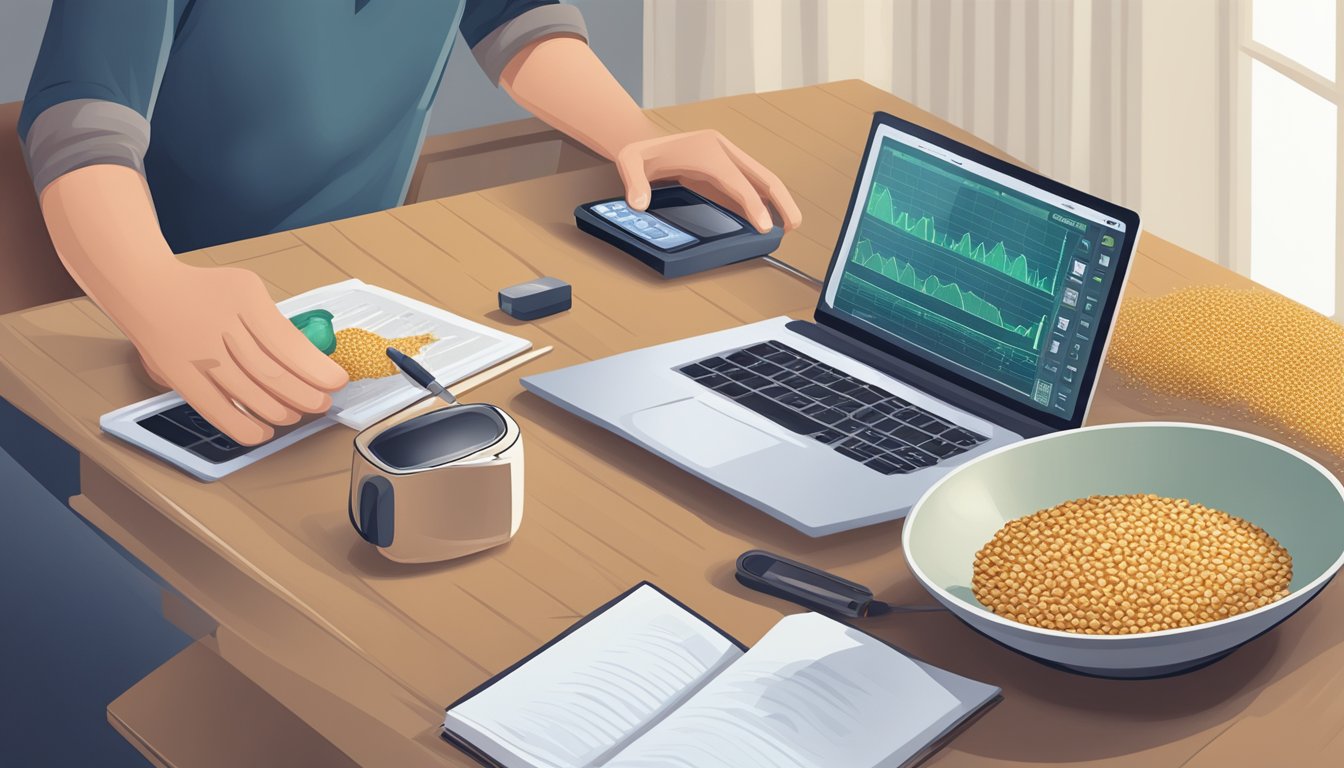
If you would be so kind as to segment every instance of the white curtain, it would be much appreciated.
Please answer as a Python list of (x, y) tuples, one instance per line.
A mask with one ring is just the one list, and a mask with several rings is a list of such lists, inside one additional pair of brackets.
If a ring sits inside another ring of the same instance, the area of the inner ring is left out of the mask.
[(973, 132), (1046, 174), (1129, 206), (1139, 205), (1140, 0), (645, 0), (644, 98), (647, 106), (661, 106), (726, 95), (773, 90), (851, 78), (863, 79)]

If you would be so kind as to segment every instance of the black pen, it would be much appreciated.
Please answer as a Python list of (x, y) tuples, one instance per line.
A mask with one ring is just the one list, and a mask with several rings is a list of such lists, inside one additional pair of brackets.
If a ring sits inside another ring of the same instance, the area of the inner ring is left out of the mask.
[(431, 373), (411, 357), (389, 346), (386, 351), (387, 356), (403, 373), (418, 384), (450, 405), (456, 405), (457, 401), (453, 394), (437, 381)]

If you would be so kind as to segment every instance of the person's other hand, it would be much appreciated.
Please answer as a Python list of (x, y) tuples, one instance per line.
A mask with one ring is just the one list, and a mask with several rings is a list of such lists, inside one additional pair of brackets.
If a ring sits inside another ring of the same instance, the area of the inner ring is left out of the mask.
[(614, 159), (626, 189), (627, 202), (633, 208), (644, 211), (651, 201), (651, 181), (673, 180), (740, 213), (761, 232), (769, 231), (773, 225), (771, 207), (787, 232), (801, 225), (802, 214), (786, 187), (776, 175), (716, 131), (703, 130), (635, 141), (622, 148)]
[(271, 426), (297, 423), (303, 413), (324, 413), (331, 405), (330, 394), (348, 382), (346, 371), (319, 350), (279, 312), (259, 277), (248, 270), (229, 268), (199, 268), (175, 263), (146, 277), (141, 286), (117, 306), (103, 306), (136, 347), (151, 378), (176, 391), (210, 423), (239, 443), (251, 445), (266, 441), (275, 434)]

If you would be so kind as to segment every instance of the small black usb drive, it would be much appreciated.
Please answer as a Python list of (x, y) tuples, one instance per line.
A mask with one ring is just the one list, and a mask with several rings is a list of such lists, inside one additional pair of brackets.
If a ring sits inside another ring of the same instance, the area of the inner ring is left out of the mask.
[(572, 290), (571, 285), (554, 277), (542, 277), (537, 279), (500, 290), (498, 296), (500, 309), (514, 318), (521, 320), (534, 320), (572, 308)]
[(818, 610), (856, 618), (887, 610), (886, 603), (874, 601), (872, 591), (861, 585), (801, 563), (760, 550), (750, 550), (737, 559), (736, 578), (747, 587)]

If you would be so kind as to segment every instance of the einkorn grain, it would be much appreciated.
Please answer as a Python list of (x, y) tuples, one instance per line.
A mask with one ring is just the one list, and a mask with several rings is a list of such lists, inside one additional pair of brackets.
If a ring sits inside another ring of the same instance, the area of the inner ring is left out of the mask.
[(417, 355), (423, 348), (436, 340), (432, 334), (425, 334), (389, 339), (361, 328), (352, 327), (336, 331), (337, 347), (330, 357), (347, 372), (351, 381), (391, 376), (399, 372), (386, 354), (386, 348), (391, 347), (409, 356)]
[(1157, 298), (1135, 297), (1124, 301), (1107, 354), (1108, 365), (1154, 394), (1191, 400), (1245, 413), (1251, 421), (1300, 438), (1337, 456), (1344, 456), (1344, 326), (1305, 306), (1264, 288), (1238, 289), (1216, 286), (1204, 286), (1179, 290)]
[(1187, 500), (1137, 494), (1090, 497), (1069, 501), (1008, 522), (975, 556), (972, 587), (975, 598), (996, 614), (1027, 625), (1075, 633), (1116, 635), (1149, 632), (1184, 627), (1227, 618), (1268, 604), (1289, 594), (1293, 563), (1286, 549), (1264, 530), (1244, 520)]

